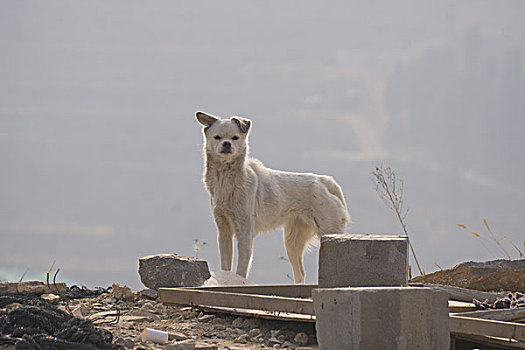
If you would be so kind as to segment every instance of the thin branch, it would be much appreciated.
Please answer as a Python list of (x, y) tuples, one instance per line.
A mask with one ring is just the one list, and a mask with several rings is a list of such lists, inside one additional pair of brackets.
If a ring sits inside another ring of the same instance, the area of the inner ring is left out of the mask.
[(376, 185), (376, 191), (379, 196), (387, 206), (389, 208), (394, 211), (409, 242), (409, 246), (419, 271), (421, 275), (425, 275), (425, 274), (421, 267), (409, 238), (406, 222), (405, 220), (408, 213), (409, 209), (404, 210), (403, 205), (404, 184), (403, 180), (398, 178), (394, 170), (389, 167), (384, 168), (381, 166), (377, 166), (373, 172), (372, 170), (373, 180)]

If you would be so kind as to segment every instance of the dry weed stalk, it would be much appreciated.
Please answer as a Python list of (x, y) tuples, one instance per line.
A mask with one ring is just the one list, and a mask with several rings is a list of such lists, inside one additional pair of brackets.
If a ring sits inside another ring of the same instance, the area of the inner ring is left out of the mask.
[(376, 185), (376, 192), (383, 201), (390, 209), (394, 211), (402, 227), (404, 232), (408, 239), (410, 248), (420, 274), (425, 275), (424, 270), (421, 268), (414, 250), (409, 238), (407, 227), (405, 219), (409, 211), (408, 209), (404, 209), (403, 197), (404, 185), (403, 180), (398, 178), (394, 170), (389, 167), (377, 166), (373, 172), (372, 170), (373, 180)]
[(194, 247), (193, 247), (195, 255), (195, 258), (198, 258), (198, 254), (201, 248), (202, 247), (208, 243), (204, 242), (200, 242), (200, 240), (198, 239), (193, 239), (194, 243)]
[[(484, 241), (491, 245), (502, 254), (505, 255), (508, 260), (512, 260), (511, 256), (505, 248), (501, 243), (503, 240), (507, 240), (514, 248), (518, 253), (520, 259), (524, 258), (524, 254), (508, 237), (504, 235), (502, 239), (498, 239), (488, 224), (487, 220), (483, 217), (483, 223), (487, 231), (488, 231), (488, 235), (483, 235), (476, 232), (471, 231), (470, 233), (476, 237), (480, 239), (480, 242), (493, 257), (497, 257), (488, 246), (484, 242)], [(470, 231), (465, 224), (461, 224), (456, 224), (463, 229)], [(525, 240), (524, 245), (525, 247)]]

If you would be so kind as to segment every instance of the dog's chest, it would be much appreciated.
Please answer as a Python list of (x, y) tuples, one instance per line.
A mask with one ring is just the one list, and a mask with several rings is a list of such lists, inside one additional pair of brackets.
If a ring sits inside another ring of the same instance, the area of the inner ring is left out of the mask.
[(205, 182), (210, 194), (214, 206), (230, 206), (239, 200), (239, 198), (244, 191), (241, 185), (242, 181), (238, 175), (230, 172), (208, 171), (205, 175)]

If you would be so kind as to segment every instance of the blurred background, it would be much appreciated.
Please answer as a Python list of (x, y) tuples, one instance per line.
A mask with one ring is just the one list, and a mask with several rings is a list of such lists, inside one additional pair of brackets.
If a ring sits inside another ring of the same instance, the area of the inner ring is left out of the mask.
[[(470, 231), (488, 235), (483, 217), (514, 258), (520, 257), (512, 242), (524, 252), (525, 160), (522, 141), (525, 130), (525, 2), (521, 1), (310, 1), (77, 1), (11, 1), (0, 1), (0, 280), (18, 280), (27, 268), (26, 279), (42, 279), (54, 260), (61, 271), (58, 280), (95, 287), (120, 282), (142, 290), (137, 270), (139, 257), (162, 252), (196, 256), (195, 240), (199, 240), (198, 256), (207, 259), (212, 270), (219, 269), (216, 232), (202, 180), (203, 165), (201, 125), (193, 117), (197, 109), (224, 117), (239, 115), (252, 119), (251, 153), (270, 167), (283, 170), (312, 172), (333, 175), (342, 187), (354, 222), (348, 232), (401, 234), (401, 225), (377, 195), (370, 173), (378, 165), (392, 166), (405, 183), (404, 205), (411, 208), (406, 219), (411, 240), (426, 273), (469, 260), (506, 258), (500, 251), (485, 248)], [(281, 231), (257, 237), (250, 279), (258, 283), (292, 283)], [(308, 282), (317, 282), (317, 246), (304, 256)]]

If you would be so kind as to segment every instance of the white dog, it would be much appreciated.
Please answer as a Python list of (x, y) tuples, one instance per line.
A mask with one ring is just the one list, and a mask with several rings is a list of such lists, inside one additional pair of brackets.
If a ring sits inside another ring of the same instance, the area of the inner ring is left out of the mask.
[(204, 182), (211, 198), (211, 207), (217, 228), (220, 257), (222, 270), (230, 271), (232, 267), (233, 249), (233, 237), (237, 237), (238, 253), (237, 274), (246, 277), (251, 263), (253, 244), (253, 240), (256, 234), (283, 227), (286, 251), (293, 269), (295, 283), (303, 283), (305, 279), (303, 263), (303, 253), (308, 242), (317, 237), (331, 233), (344, 233), (346, 224), (349, 220), (346, 204), (340, 187), (331, 177), (306, 173), (296, 173), (273, 170), (265, 167), (260, 161), (248, 157), (248, 135), (251, 124), (250, 120), (238, 117), (223, 119), (201, 112), (196, 112), (196, 118), (204, 127), (203, 131), (205, 139), (205, 161)]

